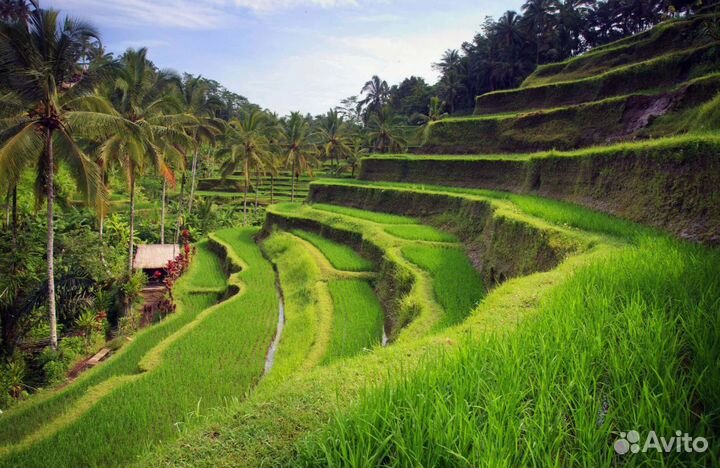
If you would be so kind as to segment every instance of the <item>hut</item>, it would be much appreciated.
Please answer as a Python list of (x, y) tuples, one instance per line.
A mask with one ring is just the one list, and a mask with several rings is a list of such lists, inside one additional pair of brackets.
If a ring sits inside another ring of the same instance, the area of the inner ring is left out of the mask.
[(177, 255), (181, 252), (181, 248), (176, 244), (158, 244), (154, 245), (148, 244), (138, 245), (133, 262), (133, 267), (136, 271), (141, 270), (145, 273), (148, 278), (148, 284), (161, 284), (168, 272), (167, 267), (168, 263), (176, 258)]

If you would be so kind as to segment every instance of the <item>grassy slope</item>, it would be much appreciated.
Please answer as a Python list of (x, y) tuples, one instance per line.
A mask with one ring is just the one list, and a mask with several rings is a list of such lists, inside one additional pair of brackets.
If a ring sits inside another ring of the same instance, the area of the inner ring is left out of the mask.
[(714, 386), (720, 377), (720, 349), (716, 345), (720, 322), (716, 312), (720, 304), (720, 252), (664, 239), (644, 239), (639, 246), (608, 254), (576, 271), (566, 282), (553, 289), (538, 305), (538, 316), (507, 337), (484, 335), (463, 344), (457, 352), (427, 360), (416, 372), (403, 373), (367, 392), (350, 411), (339, 413), (327, 429), (307, 442), (296, 465), (305, 466), (536, 466), (586, 466), (609, 467), (624, 462), (654, 466), (709, 466), (718, 464), (720, 448), (711, 442), (709, 451), (703, 454), (672, 453), (665, 455), (652, 451), (623, 459), (615, 454), (611, 447), (619, 432), (635, 428), (645, 434), (652, 429), (670, 438), (678, 430), (713, 440), (718, 436), (717, 420), (720, 415), (720, 400)]
[(717, 65), (720, 60), (720, 49), (717, 42), (685, 50), (670, 53), (644, 61), (622, 66), (588, 77), (570, 81), (554, 82), (550, 84), (526, 87), (512, 90), (496, 91), (479, 96), (476, 100), (476, 114), (490, 114), (531, 109), (551, 108), (586, 102), (635, 93), (645, 90), (668, 88), (684, 80), (697, 78), (709, 72), (717, 70)]
[(383, 324), (383, 310), (375, 294), (367, 281), (354, 279), (329, 280), (328, 285), (333, 304), (333, 320), (332, 337), (323, 363), (326, 364), (340, 358), (350, 357), (364, 351), (368, 351), (381, 343)]
[[(463, 324), (434, 336), (395, 343), (389, 347), (297, 374), (283, 383), (279, 382), (268, 391), (260, 393), (264, 385), (260, 385), (256, 397), (227, 411), (214, 413), (203, 429), (191, 431), (183, 436), (181, 441), (149, 455), (137, 466), (156, 466), (177, 467), (191, 465), (197, 467), (267, 466), (291, 466), (296, 463), (294, 442), (323, 426), (335, 408), (346, 408), (356, 401), (362, 388), (374, 382), (383, 381), (395, 373), (412, 370), (424, 363), (424, 359), (440, 351), (455, 349), (457, 341), (463, 336), (502, 333), (513, 328), (535, 313), (538, 302), (553, 288), (564, 283), (579, 266), (587, 264), (604, 252), (609, 252), (607, 247), (596, 247), (595, 252), (571, 257), (555, 270), (512, 280), (493, 290), (467, 320)], [(207, 434), (215, 431), (219, 434), (211, 443)]]
[(194, 416), (208, 408), (223, 405), (231, 398), (242, 398), (262, 374), (265, 355), (273, 334), (277, 316), (277, 298), (274, 291), (274, 275), (270, 266), (262, 257), (252, 238), (254, 230), (230, 230), (217, 233), (219, 241), (226, 244), (231, 260), (246, 268), (234, 277), (242, 292), (205, 311), (193, 322), (144, 356), (140, 366), (148, 371), (103, 398), (71, 425), (28, 449), (14, 453), (0, 462), (1, 466), (123, 466), (139, 454), (146, 445), (177, 436), (177, 424), (193, 423)]
[(541, 65), (523, 82), (522, 87), (535, 86), (560, 81), (566, 81), (583, 78), (606, 71), (611, 68), (647, 59), (662, 53), (680, 50), (703, 42), (703, 23), (708, 19), (712, 19), (712, 14), (685, 19), (673, 20), (662, 23), (647, 31), (597, 48), (563, 62)]
[[(217, 299), (217, 294), (224, 291), (226, 282), (219, 261), (209, 249), (206, 242), (202, 242), (197, 245), (197, 255), (186, 275), (177, 282), (176, 289), (179, 301), (177, 313), (158, 324), (143, 330), (133, 337), (133, 341), (125, 345), (105, 363), (83, 374), (72, 384), (56, 392), (48, 391), (36, 396), (3, 415), (0, 419), (0, 439), (3, 447), (17, 443), (48, 423), (48, 415), (60, 415), (69, 411), (91, 389), (114, 377), (138, 374), (139, 364), (143, 356), (165, 339), (195, 319), (200, 312), (214, 303)], [(210, 286), (216, 289), (218, 293), (192, 294), (196, 289), (194, 282), (199, 278), (206, 278), (201, 285), (205, 287)]]
[[(442, 319), (444, 313), (433, 298), (430, 275), (403, 257), (401, 248), (408, 245), (417, 245), (419, 241), (407, 240), (392, 236), (385, 231), (386, 225), (364, 220), (360, 217), (353, 217), (315, 209), (309, 206), (286, 204), (269, 208), (271, 215), (279, 216), (291, 222), (304, 222), (308, 220), (330, 229), (336, 229), (343, 232), (360, 233), (365, 241), (374, 245), (383, 252), (384, 261), (392, 265), (389, 269), (394, 270), (399, 282), (405, 285), (398, 289), (407, 288), (407, 293), (395, 300), (395, 310), (391, 311), (393, 326), (388, 332), (391, 339), (408, 340), (422, 336), (438, 324)], [(363, 218), (370, 214), (365, 211)], [(359, 210), (354, 210), (357, 215)]]
[(319, 181), (314, 183), (318, 187), (338, 185), (347, 186), (355, 186), (370, 190), (394, 190), (415, 192), (421, 194), (436, 194), (451, 195), (472, 200), (490, 200), (499, 205), (535, 218), (544, 220), (553, 224), (572, 228), (604, 235), (627, 238), (635, 238), (640, 235), (656, 232), (648, 228), (605, 214), (589, 210), (576, 204), (526, 195), (517, 195), (512, 193), (479, 189), (461, 188), (431, 185), (423, 185), (403, 183), (351, 181), (346, 182), (334, 181)]
[(485, 294), (485, 288), (478, 273), (473, 267), (462, 249), (455, 247), (437, 247), (424, 245), (420, 246), (416, 245), (403, 247), (402, 253), (409, 260), (429, 272), (432, 279), (435, 298), (445, 311), (445, 316), (438, 326), (443, 327), (460, 323), (474, 310)]
[(311, 232), (299, 230), (292, 230), (293, 234), (311, 243), (323, 253), (334, 267), (339, 270), (352, 271), (358, 272), (361, 271), (373, 271), (373, 266), (372, 262), (360, 256), (353, 250), (349, 247), (331, 241), (321, 236)]
[[(504, 115), (486, 115), (446, 119), (434, 122), (428, 128), (422, 150), (434, 153), (511, 153), (520, 151), (559, 150), (569, 150), (592, 145), (600, 145), (619, 139), (631, 140), (631, 135), (650, 134), (659, 137), (702, 129), (702, 125), (670, 125), (669, 122), (678, 122), (696, 114), (700, 103), (707, 102), (720, 91), (720, 76), (717, 73), (665, 88), (627, 95), (607, 98), (592, 102), (540, 110), (526, 109), (519, 113)], [(673, 107), (663, 116), (660, 125), (651, 119), (646, 127), (627, 133), (631, 120), (627, 116), (649, 106), (653, 100), (662, 99), (673, 92), (676, 97)]]

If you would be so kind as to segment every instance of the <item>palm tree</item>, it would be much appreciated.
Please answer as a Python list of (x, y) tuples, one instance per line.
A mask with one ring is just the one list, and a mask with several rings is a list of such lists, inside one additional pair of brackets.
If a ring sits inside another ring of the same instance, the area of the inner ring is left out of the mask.
[(312, 177), (312, 165), (315, 161), (315, 156), (318, 150), (310, 140), (310, 123), (298, 112), (292, 112), (290, 116), (285, 123), (282, 133), (286, 165), (291, 168), (291, 201), (294, 202), (295, 196), (296, 180), (302, 173), (309, 173)]
[(368, 137), (372, 144), (374, 150), (384, 154), (389, 151), (400, 152), (404, 151), (407, 144), (404, 138), (397, 134), (395, 125), (396, 119), (392, 114), (391, 110), (386, 106), (380, 112), (373, 114), (370, 120)]
[[(207, 144), (207, 155), (215, 144), (215, 138), (223, 131), (223, 123), (218, 119), (214, 118), (215, 110), (223, 105), (222, 101), (216, 96), (212, 95), (210, 86), (208, 81), (200, 77), (186, 76), (182, 83), (181, 95), (185, 112), (194, 116), (199, 121), (190, 130), (191, 137), (197, 142)], [(193, 153), (193, 157), (191, 165), (191, 177), (190, 192), (187, 210), (189, 216), (192, 212), (194, 193), (196, 186), (198, 159), (202, 148), (197, 148)]]
[[(114, 104), (119, 113), (138, 128), (139, 132), (114, 135), (103, 144), (103, 151), (114, 153), (114, 158), (119, 161), (126, 175), (130, 191), (130, 239), (128, 249), (128, 274), (132, 274), (134, 246), (135, 204), (137, 179), (145, 172), (149, 164), (166, 180), (174, 183), (174, 173), (165, 162), (165, 154), (175, 150), (179, 151), (192, 145), (192, 140), (186, 135), (185, 130), (197, 122), (195, 118), (180, 112), (180, 105), (174, 95), (168, 92), (177, 86), (179, 78), (171, 72), (156, 70), (146, 57), (147, 50), (143, 48), (138, 50), (128, 50), (121, 59), (116, 81), (116, 87), (113, 97)], [(178, 158), (180, 164), (184, 163), (184, 158)]]
[(390, 95), (390, 89), (388, 83), (384, 80), (382, 80), (375, 74), (363, 87), (360, 93), (365, 95), (364, 99), (360, 100), (357, 105), (358, 112), (362, 113), (364, 121), (367, 123), (371, 114), (380, 111), (380, 109), (388, 103)]
[(337, 111), (330, 109), (320, 122), (319, 135), (322, 146), (324, 157), (332, 162), (334, 161), (336, 169), (339, 167), (340, 158), (345, 157), (349, 152), (350, 139), (346, 131), (346, 126), (343, 118)]
[(460, 53), (457, 49), (449, 49), (444, 52), (440, 62), (433, 64), (433, 67), (443, 73), (446, 73), (451, 70), (456, 70), (460, 65), (462, 59)]
[(514, 11), (506, 11), (494, 25), (494, 33), (499, 40), (501, 45), (512, 51), (516, 51), (522, 46), (524, 39), (521, 27), (521, 17)]
[(347, 155), (346, 160), (351, 168), (351, 177), (355, 177), (355, 172), (357, 165), (363, 157), (367, 156), (368, 152), (363, 143), (362, 138), (355, 138), (350, 146), (350, 151)]
[(523, 21), (527, 22), (535, 39), (536, 61), (536, 65), (540, 64), (541, 53), (544, 48), (545, 36), (548, 25), (552, 19), (552, 12), (553, 0), (527, 0), (522, 7), (523, 15)]
[[(24, 0), (3, 0), (0, 4), (0, 21), (12, 22), (17, 21), (26, 22), (29, 20), (31, 12), (30, 5)], [(35, 9), (39, 9), (38, 0), (31, 0), (31, 4)]]
[[(269, 148), (270, 144), (265, 132), (267, 123), (266, 118), (262, 111), (256, 108), (252, 108), (241, 114), (240, 118), (232, 120), (227, 127), (225, 136), (226, 147), (219, 153), (230, 157), (222, 166), (222, 175), (224, 179), (241, 167), (243, 175), (243, 225), (247, 225), (247, 197), (252, 173), (259, 171), (269, 164), (272, 154)], [(259, 189), (256, 185), (256, 194)]]
[(123, 119), (111, 112), (111, 108), (102, 99), (88, 95), (93, 69), (81, 67), (85, 43), (99, 37), (95, 29), (86, 23), (69, 18), (61, 22), (57, 11), (36, 9), (28, 15), (28, 21), (3, 22), (0, 26), (0, 80), (6, 89), (14, 93), (30, 107), (27, 112), (2, 121), (0, 136), (0, 171), (8, 181), (17, 181), (21, 171), (35, 161), (38, 173), (36, 194), (39, 200), (47, 199), (47, 287), (50, 328), (50, 346), (57, 349), (57, 328), (54, 261), (54, 233), (55, 171), (59, 160), (65, 161), (72, 170), (80, 189), (86, 193), (89, 199), (102, 194), (97, 166), (78, 146), (75, 136), (81, 133), (96, 135), (130, 130)]
[(418, 129), (418, 136), (424, 136), (431, 123), (448, 117), (448, 113), (444, 112), (446, 105), (445, 101), (443, 101), (438, 97), (436, 96), (431, 99), (428, 108), (427, 114), (414, 114), (411, 118), (412, 121), (421, 123)]

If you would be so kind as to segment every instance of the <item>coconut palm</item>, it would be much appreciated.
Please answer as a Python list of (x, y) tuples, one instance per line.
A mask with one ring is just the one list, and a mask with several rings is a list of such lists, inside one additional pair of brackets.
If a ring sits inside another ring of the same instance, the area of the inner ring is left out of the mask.
[(436, 96), (431, 98), (428, 108), (427, 114), (415, 114), (411, 117), (411, 121), (420, 123), (420, 127), (418, 129), (418, 136), (423, 139), (428, 129), (432, 122), (438, 121), (448, 117), (448, 113), (444, 112), (447, 103)]
[(368, 151), (363, 142), (362, 138), (357, 137), (353, 141), (349, 146), (350, 150), (346, 157), (346, 162), (350, 165), (351, 169), (351, 177), (355, 177), (355, 173), (357, 165), (363, 157), (368, 156)]
[(222, 120), (214, 118), (215, 110), (223, 106), (222, 102), (218, 97), (211, 94), (211, 88), (208, 81), (200, 77), (186, 76), (182, 83), (181, 94), (183, 106), (186, 113), (194, 116), (198, 123), (190, 128), (190, 136), (198, 143), (205, 143), (206, 147), (202, 149), (199, 147), (194, 151), (191, 166), (191, 176), (190, 191), (187, 209), (189, 216), (192, 212), (194, 193), (196, 187), (198, 160), (201, 153), (210, 154), (215, 143), (216, 137), (222, 133), (223, 127)]
[[(222, 177), (226, 178), (232, 174), (238, 169), (242, 169), (243, 179), (243, 225), (247, 225), (247, 198), (252, 174), (258, 172), (268, 165), (272, 157), (270, 149), (270, 143), (265, 133), (267, 124), (266, 116), (258, 108), (252, 108), (240, 114), (239, 118), (233, 120), (228, 124), (225, 135), (225, 147), (219, 155), (229, 157), (222, 167)], [(259, 189), (256, 185), (256, 194)]]
[(36, 9), (39, 8), (38, 0), (31, 0), (30, 5), (24, 0), (3, 0), (0, 4), (0, 20), (10, 22), (19, 21), (26, 22), (29, 20), (31, 12), (31, 6)]
[(179, 78), (172, 72), (156, 70), (146, 57), (147, 50), (143, 48), (138, 50), (128, 50), (121, 59), (115, 82), (115, 89), (113, 93), (113, 102), (119, 113), (138, 128), (138, 132), (113, 135), (102, 144), (102, 151), (113, 155), (108, 157), (119, 161), (126, 175), (130, 192), (130, 231), (128, 251), (128, 273), (132, 273), (134, 246), (135, 205), (137, 179), (151, 167), (170, 183), (174, 183), (174, 173), (165, 161), (165, 154), (183, 153), (183, 158), (174, 158), (178, 166), (184, 164), (184, 150), (194, 144), (185, 131), (197, 122), (196, 118), (181, 112), (181, 106), (176, 96), (170, 92), (178, 86)]
[(554, 0), (528, 0), (522, 5), (523, 16), (522, 20), (529, 26), (530, 31), (534, 37), (535, 41), (536, 61), (536, 65), (540, 64), (542, 51), (546, 48), (546, 32), (553, 19), (553, 10)]
[(310, 140), (310, 123), (298, 112), (292, 112), (290, 116), (285, 123), (282, 133), (282, 138), (286, 164), (287, 167), (291, 168), (291, 201), (294, 202), (295, 198), (296, 180), (302, 174), (307, 173), (312, 176), (312, 166), (316, 161), (317, 148)]
[(396, 119), (391, 110), (386, 106), (379, 112), (371, 116), (369, 127), (368, 137), (374, 150), (381, 153), (385, 153), (389, 151), (400, 152), (404, 151), (407, 145), (406, 141), (402, 136), (398, 135), (396, 127)]
[(15, 94), (29, 109), (25, 113), (2, 120), (0, 131), (0, 171), (5, 181), (17, 181), (21, 171), (34, 163), (37, 170), (36, 194), (38, 202), (47, 201), (47, 289), (51, 347), (57, 348), (57, 324), (55, 294), (54, 249), (54, 233), (55, 171), (59, 162), (63, 160), (72, 171), (80, 189), (91, 199), (102, 193), (97, 165), (78, 147), (76, 136), (83, 134), (99, 136), (114, 132), (122, 133), (131, 130), (124, 119), (114, 114), (106, 101), (88, 94), (94, 72), (92, 67), (81, 67), (85, 43), (98, 38), (96, 30), (86, 23), (69, 18), (61, 21), (57, 11), (36, 9), (28, 15), (28, 21), (7, 22), (0, 24), (0, 81), (7, 90)]
[(351, 143), (343, 117), (337, 111), (331, 109), (320, 119), (319, 136), (324, 158), (334, 162), (337, 170), (339, 166), (340, 159), (346, 157), (350, 150), (349, 146)]
[(366, 95), (362, 100), (358, 101), (357, 108), (362, 115), (365, 122), (367, 122), (372, 114), (380, 111), (382, 107), (386, 105), (389, 101), (390, 95), (390, 89), (388, 83), (384, 80), (380, 79), (376, 74), (367, 82), (366, 82), (360, 93)]

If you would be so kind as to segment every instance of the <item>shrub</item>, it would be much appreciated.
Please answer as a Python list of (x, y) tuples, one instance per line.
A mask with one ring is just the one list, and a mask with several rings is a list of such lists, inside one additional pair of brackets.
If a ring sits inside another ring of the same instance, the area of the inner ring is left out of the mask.
[(24, 389), (24, 380), (26, 372), (25, 362), (20, 354), (16, 353), (7, 363), (0, 364), (0, 408), (9, 408), (17, 399), (25, 397), (27, 393)]
[(102, 332), (104, 328), (102, 319), (98, 320), (99, 316), (90, 310), (86, 310), (80, 314), (75, 323), (77, 327), (82, 333), (85, 339), (86, 346), (91, 343), (95, 334)]

